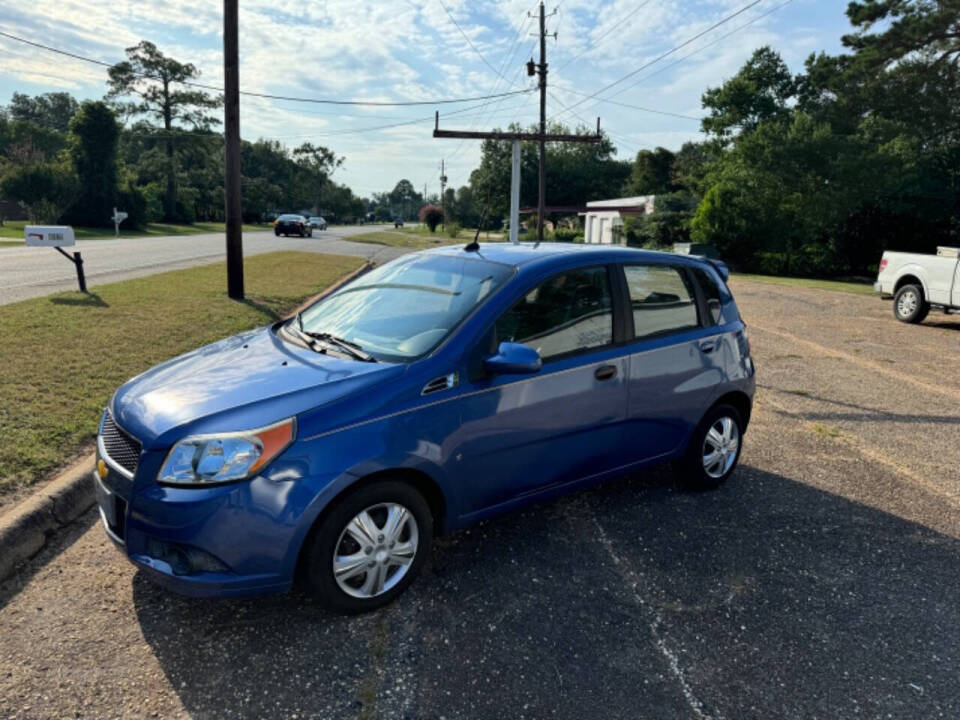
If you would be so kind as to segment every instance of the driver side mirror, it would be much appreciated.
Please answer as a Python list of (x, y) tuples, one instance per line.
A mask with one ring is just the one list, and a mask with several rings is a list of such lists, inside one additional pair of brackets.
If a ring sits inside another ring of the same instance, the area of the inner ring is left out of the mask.
[(510, 342), (501, 342), (497, 353), (484, 359), (483, 364), (486, 371), (491, 375), (504, 374), (528, 374), (537, 372), (543, 367), (538, 351), (525, 344)]

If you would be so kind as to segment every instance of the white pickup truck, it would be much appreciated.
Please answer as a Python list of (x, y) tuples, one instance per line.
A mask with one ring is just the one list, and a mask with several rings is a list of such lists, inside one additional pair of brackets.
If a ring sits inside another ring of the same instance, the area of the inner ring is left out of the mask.
[(879, 267), (879, 273), (874, 288), (882, 297), (894, 297), (893, 309), (895, 317), (902, 322), (919, 323), (926, 317), (932, 306), (941, 309), (946, 313), (960, 312), (960, 248), (939, 247), (936, 255), (894, 252), (884, 252)]

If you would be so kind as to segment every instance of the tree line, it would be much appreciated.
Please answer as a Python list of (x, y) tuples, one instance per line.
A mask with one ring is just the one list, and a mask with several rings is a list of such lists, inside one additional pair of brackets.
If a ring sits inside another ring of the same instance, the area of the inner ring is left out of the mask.
[(960, 245), (960, 5), (932, 0), (865, 0), (850, 3), (846, 12), (854, 31), (841, 39), (846, 51), (839, 55), (811, 54), (800, 74), (792, 75), (780, 55), (769, 47), (758, 48), (734, 77), (703, 94), (705, 142), (686, 145), (676, 154), (660, 148), (639, 153), (633, 172), (633, 190), (664, 195), (650, 219), (628, 224), (628, 232), (654, 246), (685, 238), (714, 245), (724, 259), (745, 270), (776, 274), (826, 276), (873, 274), (884, 249), (933, 253), (938, 245)]
[[(195, 67), (166, 56), (151, 43), (144, 41), (126, 50), (127, 60), (108, 68), (108, 92), (103, 100), (79, 102), (67, 93), (59, 92), (32, 97), (15, 92), (9, 105), (0, 110), (0, 197), (19, 202), (32, 221), (109, 227), (114, 206), (128, 212), (127, 226), (137, 227), (155, 221), (186, 223), (223, 219), (224, 138), (216, 128), (219, 121), (212, 113), (222, 102), (221, 98), (183, 85), (200, 75)], [(304, 143), (290, 150), (277, 141), (263, 139), (241, 144), (244, 221), (259, 222), (272, 211), (322, 210), (345, 222), (366, 216), (368, 202), (355, 196), (349, 187), (332, 181), (331, 174), (344, 160), (326, 147)]]

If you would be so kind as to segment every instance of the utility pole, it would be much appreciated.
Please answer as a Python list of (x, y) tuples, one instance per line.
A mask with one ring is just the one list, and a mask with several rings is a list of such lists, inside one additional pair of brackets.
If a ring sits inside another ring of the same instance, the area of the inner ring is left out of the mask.
[(445, 189), (447, 180), (447, 176), (445, 174), (445, 160), (441, 159), (441, 166), (440, 182), (441, 192), (441, 202), (442, 216), (441, 225), (442, 231), (445, 231), (445, 215), (446, 211), (445, 204)]
[(449, 138), (509, 141), (513, 143), (512, 154), (510, 228), (510, 242), (517, 242), (517, 230), (519, 211), (521, 141), (537, 141), (539, 150), (537, 224), (537, 242), (543, 242), (545, 220), (547, 211), (546, 200), (546, 169), (545, 146), (546, 142), (600, 143), (601, 139), (599, 117), (597, 123), (596, 134), (585, 135), (554, 133), (548, 135), (546, 121), (547, 71), (546, 52), (546, 17), (544, 3), (540, 0), (539, 12), (540, 62), (535, 64), (531, 58), (527, 65), (527, 76), (539, 75), (540, 107), (539, 131), (535, 133), (525, 132), (506, 132), (498, 131), (488, 132), (443, 130), (439, 129), (439, 111), (435, 116), (434, 138)]
[(243, 270), (240, 147), (239, 105), (238, 18), (238, 0), (224, 0), (224, 123), (225, 145), (225, 213), (227, 277), (228, 297), (241, 301), (245, 296)]
[(540, 105), (539, 151), (538, 178), (539, 182), (538, 195), (537, 243), (543, 242), (544, 232), (546, 199), (545, 192), (545, 179), (546, 175), (545, 160), (546, 110), (547, 77), (545, 8), (542, 0), (539, 7), (540, 62), (537, 68), (539, 77)]

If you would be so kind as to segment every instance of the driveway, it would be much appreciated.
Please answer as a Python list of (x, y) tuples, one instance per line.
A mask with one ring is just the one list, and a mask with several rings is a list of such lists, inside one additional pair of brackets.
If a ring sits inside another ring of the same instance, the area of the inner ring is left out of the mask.
[[(88, 286), (92, 287), (101, 284), (225, 260), (225, 237), (223, 233), (195, 235), (78, 241), (74, 249), (81, 252)], [(25, 299), (77, 288), (76, 273), (73, 265), (51, 248), (24, 247), (0, 248), (0, 305)], [(243, 233), (243, 250), (245, 256), (280, 250), (298, 250), (363, 257), (382, 262), (402, 254), (405, 250), (375, 244), (349, 242), (348, 238), (353, 235), (388, 229), (393, 226), (338, 226), (322, 232), (315, 231), (312, 238), (276, 238), (271, 231)]]
[(20, 576), (0, 589), (0, 717), (367, 718), (953, 718), (960, 717), (960, 603), (956, 602), (960, 569), (960, 416), (956, 383), (943, 369), (960, 347), (960, 322), (933, 317), (926, 326), (902, 326), (879, 299), (736, 280), (733, 285), (749, 328), (761, 385), (739, 471), (715, 493), (682, 491), (668, 469), (653, 470), (441, 538), (425, 573), (399, 601), (378, 613), (350, 618), (329, 615), (299, 594), (252, 600), (198, 601), (167, 594), (137, 573), (109, 543), (91, 512)]

